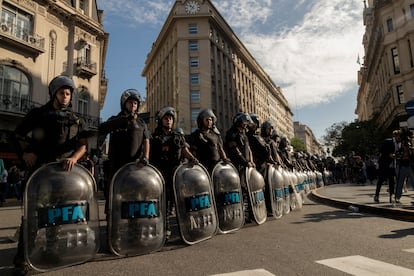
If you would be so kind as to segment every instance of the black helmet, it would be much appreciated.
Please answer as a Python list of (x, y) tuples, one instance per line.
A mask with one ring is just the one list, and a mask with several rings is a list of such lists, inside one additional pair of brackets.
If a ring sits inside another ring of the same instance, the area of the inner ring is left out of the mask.
[(259, 122), (259, 118), (257, 114), (253, 113), (249, 114), (249, 115), (253, 122), (253, 125), (257, 126), (256, 127), (256, 129), (259, 128), (260, 124)]
[(271, 133), (271, 138), (275, 140), (277, 139), (278, 136), (279, 138), (279, 135), (276, 129), (273, 129)]
[(172, 107), (168, 106), (163, 108), (157, 113), (156, 120), (160, 126), (162, 118), (166, 115), (171, 115), (173, 117), (174, 123), (176, 119), (176, 113), (174, 108)]
[(198, 129), (199, 128), (200, 130), (203, 126), (203, 123), (204, 119), (209, 118), (211, 117), (213, 121), (213, 126), (214, 126), (217, 120), (217, 119), (214, 113), (211, 109), (203, 109), (203, 111), (202, 109), (198, 115), (197, 120)]
[(249, 114), (243, 112), (239, 112), (234, 116), (233, 120), (233, 124), (241, 127), (242, 123), (246, 123), (247, 125), (252, 123), (253, 122), (249, 115)]
[(138, 101), (138, 106), (139, 106), (142, 100), (140, 94), (138, 90), (134, 89), (128, 89), (124, 91), (121, 96), (120, 101), (121, 110), (124, 110), (125, 108), (125, 104), (129, 99), (133, 99), (137, 101)]
[(49, 85), (49, 95), (51, 100), (54, 98), (56, 93), (59, 88), (64, 87), (68, 87), (70, 90), (72, 95), (75, 88), (74, 82), (73, 81), (70, 77), (62, 75), (60, 76), (58, 76), (53, 79), (52, 80)]
[(270, 128), (273, 130), (274, 128), (273, 124), (271, 123), (273, 122), (266, 120), (268, 121), (264, 121), (261, 126), (261, 136), (266, 137), (264, 136), (268, 136), (266, 132), (267, 129)]

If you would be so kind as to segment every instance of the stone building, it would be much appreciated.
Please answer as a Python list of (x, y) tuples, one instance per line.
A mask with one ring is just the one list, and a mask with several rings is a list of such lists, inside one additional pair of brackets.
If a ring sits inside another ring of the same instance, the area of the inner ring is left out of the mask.
[[(292, 111), (280, 88), (271, 79), (249, 52), (228, 24), (209, 0), (176, 0), (161, 30), (148, 55), (142, 75), (146, 77), (147, 105), (147, 110), (153, 117), (163, 106), (172, 106), (176, 108), (178, 115), (177, 126), (182, 128), (185, 133), (189, 133), (196, 128), (196, 118), (200, 110), (204, 108), (211, 108), (217, 116), (218, 126), (222, 133), (231, 127), (233, 116), (238, 112), (256, 113), (262, 121), (270, 120), (275, 123), (280, 134), (289, 137), (293, 137)], [(154, 120), (150, 120), (150, 128), (154, 129)]]
[[(89, 128), (97, 129), (99, 122), (99, 117), (107, 91), (107, 80), (104, 73), (104, 68), (109, 34), (104, 32), (102, 23), (103, 12), (97, 9), (96, 0), (36, 0), (32, 1), (24, 0), (0, 0), (1, 13), (0, 18), (0, 158), (11, 160), (18, 159), (11, 141), (11, 134), (15, 127), (32, 107), (43, 105), (49, 100), (48, 87), (49, 82), (56, 76), (62, 74), (72, 77), (76, 87), (72, 100), (73, 108), (80, 116), (84, 118)], [(90, 149), (97, 148), (96, 141), (91, 141)]]
[(405, 111), (406, 102), (413, 99), (414, 93), (414, 2), (409, 0), (371, 0), (364, 1), (363, 22), (365, 29), (365, 33), (363, 37), (363, 45), (366, 53), (358, 75), (359, 89), (355, 113), (360, 121), (373, 120), (379, 124), (383, 129), (389, 132), (394, 129), (405, 125), (409, 116)]

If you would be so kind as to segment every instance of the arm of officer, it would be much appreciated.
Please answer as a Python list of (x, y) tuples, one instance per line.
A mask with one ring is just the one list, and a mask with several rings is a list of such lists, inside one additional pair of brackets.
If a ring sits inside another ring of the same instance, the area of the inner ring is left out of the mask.
[(63, 167), (65, 171), (71, 171), (73, 167), (82, 156), (86, 153), (87, 149), (87, 138), (81, 138), (83, 139), (79, 139), (79, 144), (80, 144), (76, 151), (73, 153), (71, 157), (67, 158), (63, 161)]

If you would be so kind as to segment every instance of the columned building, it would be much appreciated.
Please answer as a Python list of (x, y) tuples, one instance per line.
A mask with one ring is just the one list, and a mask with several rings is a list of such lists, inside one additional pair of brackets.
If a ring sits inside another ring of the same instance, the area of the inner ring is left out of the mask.
[[(273, 121), (281, 135), (293, 138), (292, 112), (286, 99), (279, 88), (259, 65), (227, 23), (209, 0), (176, 0), (147, 58), (142, 76), (146, 77), (147, 91), (147, 110), (153, 118), (163, 106), (172, 106), (177, 109), (178, 117), (176, 126), (182, 128), (187, 135), (197, 127), (196, 118), (200, 110), (204, 108), (211, 108), (217, 116), (218, 126), (222, 133), (231, 127), (234, 114), (238, 112), (256, 113), (262, 121), (269, 120)], [(150, 128), (154, 129), (154, 119), (150, 123)]]
[(308, 126), (296, 121), (295, 123), (294, 121), (294, 136), (299, 139), (303, 142), (308, 153), (313, 154), (322, 155), (324, 154), (322, 146), (320, 144), (314, 135), (312, 131)]
[(364, 0), (363, 22), (365, 26), (365, 33), (363, 37), (363, 44), (365, 51), (365, 56), (358, 75), (359, 91), (355, 113), (360, 121), (374, 120), (385, 130), (390, 131), (406, 124), (408, 115), (405, 111), (405, 103), (414, 97), (414, 2), (409, 0)]
[[(104, 73), (104, 69), (108, 39), (109, 35), (104, 32), (102, 21), (103, 12), (97, 9), (96, 0), (36, 0), (32, 1), (22, 0), (0, 0), (0, 154), (0, 158), (12, 161), (17, 158), (11, 142), (11, 134), (16, 126), (31, 108), (45, 104), (49, 99), (48, 84), (55, 76), (63, 74), (72, 77), (76, 87), (72, 99), (73, 108), (85, 121), (90, 129), (98, 129), (100, 111), (103, 106), (107, 90), (107, 80)], [(90, 148), (97, 148), (96, 141), (91, 141)]]

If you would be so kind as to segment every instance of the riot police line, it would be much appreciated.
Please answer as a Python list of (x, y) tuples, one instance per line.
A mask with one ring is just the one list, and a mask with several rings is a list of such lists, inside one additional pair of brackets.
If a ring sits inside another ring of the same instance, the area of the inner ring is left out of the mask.
[[(214, 168), (211, 174), (200, 164), (183, 163), (175, 170), (173, 184), (177, 218), (181, 239), (189, 246), (211, 238), (217, 234), (225, 234), (240, 230), (246, 222), (244, 213), (248, 212), (253, 222), (259, 225), (265, 223), (268, 218), (279, 219), (293, 210), (302, 208), (305, 197), (311, 190), (324, 185), (325, 176), (320, 171), (290, 170), (270, 164), (266, 164), (266, 171), (263, 175), (253, 167), (247, 167), (240, 172), (229, 162), (220, 161)], [(37, 271), (43, 272), (79, 264), (93, 260), (100, 247), (100, 230), (96, 183), (90, 172), (80, 165), (76, 165), (70, 172), (63, 170), (60, 162), (54, 162), (45, 165), (36, 170), (28, 180), (24, 196), (24, 224), (25, 254), (28, 264)], [(134, 162), (125, 165), (116, 172), (110, 184), (107, 240), (111, 253), (120, 257), (136, 256), (158, 251), (163, 247), (166, 241), (167, 208), (164, 178), (153, 165), (139, 166)]]

